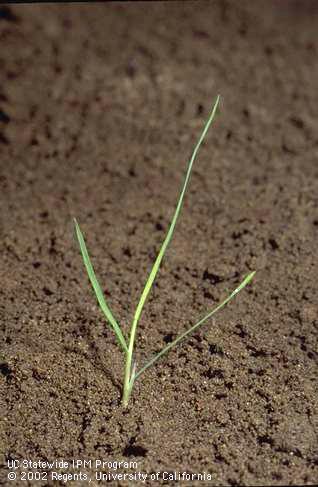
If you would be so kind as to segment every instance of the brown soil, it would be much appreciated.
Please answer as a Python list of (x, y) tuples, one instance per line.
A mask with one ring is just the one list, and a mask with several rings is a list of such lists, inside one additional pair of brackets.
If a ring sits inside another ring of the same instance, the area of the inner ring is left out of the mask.
[[(23, 481), (18, 469), (16, 482), (7, 481), (7, 460), (102, 459), (106, 461), (137, 461), (139, 468), (121, 468), (122, 473), (148, 472), (146, 483), (110, 480), (109, 485), (180, 485), (180, 480), (150, 480), (151, 472), (209, 473), (213, 480), (185, 482), (181, 485), (258, 485), (313, 484), (318, 480), (317, 354), (318, 309), (317, 286), (318, 190), (317, 1), (241, 1), (201, 2), (26, 5), (0, 8), (0, 93), (1, 279), (0, 302), (2, 338), (0, 363), (2, 400), (1, 430), (4, 485), (64, 485), (61, 480), (48, 479)], [(74, 237), (72, 216), (79, 218), (95, 267), (111, 306), (126, 332), (145, 279), (166, 232), (185, 171), (187, 161), (218, 92), (222, 95), (221, 109), (196, 162), (180, 221), (140, 324), (136, 352), (139, 365), (215, 305), (249, 270), (258, 270), (254, 282), (211, 322), (146, 372), (137, 384), (127, 411), (120, 405), (123, 359), (114, 336), (106, 324), (92, 294)], [(94, 469), (82, 468), (93, 475), (91, 485), (102, 485), (94, 477)], [(76, 480), (69, 485), (86, 485), (86, 481)]]

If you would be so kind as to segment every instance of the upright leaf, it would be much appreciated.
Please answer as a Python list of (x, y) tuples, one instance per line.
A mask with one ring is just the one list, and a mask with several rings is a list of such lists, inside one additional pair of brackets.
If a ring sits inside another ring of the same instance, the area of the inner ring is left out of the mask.
[(182, 205), (187, 186), (191, 175), (192, 167), (197, 155), (199, 149), (214, 118), (219, 101), (219, 96), (218, 96), (215, 103), (209, 118), (205, 126), (189, 162), (187, 172), (175, 212), (168, 231), (148, 278), (135, 312), (131, 333), (135, 336), (136, 328), (144, 305), (158, 271), (165, 252), (174, 232), (175, 227)]
[(91, 263), (83, 235), (78, 224), (76, 219), (74, 218), (75, 229), (85, 267), (99, 304), (106, 318), (114, 330), (116, 334), (118, 340), (121, 346), (126, 353), (128, 348), (124, 337), (121, 330), (110, 309), (107, 304)]

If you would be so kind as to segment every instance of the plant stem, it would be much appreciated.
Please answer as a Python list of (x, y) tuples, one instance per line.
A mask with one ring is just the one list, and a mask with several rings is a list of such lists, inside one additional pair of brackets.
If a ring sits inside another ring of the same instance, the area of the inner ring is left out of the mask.
[(125, 366), (124, 381), (123, 388), (122, 403), (124, 407), (127, 407), (131, 391), (130, 379), (131, 373), (132, 354), (129, 346), (129, 348), (126, 354), (126, 361)]
[(134, 383), (135, 375), (135, 365), (132, 369), (132, 361), (134, 345), (136, 332), (138, 321), (134, 318), (131, 329), (129, 341), (128, 349), (126, 353), (126, 358), (124, 378), (123, 392), (122, 401), (123, 407), (127, 407), (129, 399), (132, 389)]
[(149, 275), (137, 306), (131, 328), (128, 349), (126, 352), (126, 359), (123, 392), (122, 402), (124, 406), (127, 406), (130, 394), (136, 377), (135, 374), (135, 369), (132, 370), (132, 359), (137, 327), (145, 302), (150, 291), (169, 243), (173, 235), (174, 231), (179, 215), (190, 177), (193, 165), (200, 147), (213, 120), (217, 109), (220, 97), (218, 95), (209, 118), (205, 126), (197, 144), (195, 147), (189, 162), (185, 178), (182, 188), (172, 220), (166, 236)]

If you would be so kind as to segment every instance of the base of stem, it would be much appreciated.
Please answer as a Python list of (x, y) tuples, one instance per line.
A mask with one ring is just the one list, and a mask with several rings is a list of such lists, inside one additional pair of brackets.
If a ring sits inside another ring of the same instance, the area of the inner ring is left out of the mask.
[(122, 405), (125, 409), (128, 405), (128, 404), (130, 396), (130, 391), (124, 391), (122, 399)]

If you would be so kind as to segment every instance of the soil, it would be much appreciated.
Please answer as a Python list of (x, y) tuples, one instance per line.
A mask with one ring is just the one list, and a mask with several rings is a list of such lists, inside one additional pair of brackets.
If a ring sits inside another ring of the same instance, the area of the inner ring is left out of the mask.
[[(314, 484), (318, 482), (317, 349), (318, 317), (317, 279), (318, 195), (317, 1), (257, 1), (213, 1), (209, 2), (115, 3), (0, 6), (0, 151), (1, 353), (0, 357), (2, 485), (65, 485), (67, 478), (51, 475), (77, 472), (70, 485), (88, 485), (79, 473), (91, 475), (91, 485), (279, 485)], [(258, 271), (251, 284), (211, 321), (139, 377), (127, 410), (120, 403), (124, 360), (115, 337), (102, 316), (88, 282), (75, 238), (72, 217), (77, 217), (86, 238), (95, 269), (111, 307), (127, 335), (134, 310), (153, 261), (168, 228), (192, 150), (218, 93), (221, 97), (220, 110), (197, 159), (176, 232), (141, 318), (135, 356), (139, 366), (212, 308), (252, 270)], [(98, 469), (86, 463), (76, 470), (37, 464), (14, 470), (13, 460), (39, 462), (82, 460), (114, 462)], [(145, 483), (129, 478), (100, 482), (94, 471), (110, 475), (148, 473)], [(9, 471), (16, 474), (15, 482), (8, 480)], [(182, 473), (194, 476), (183, 483)], [(118, 461), (130, 462), (115, 470)]]

